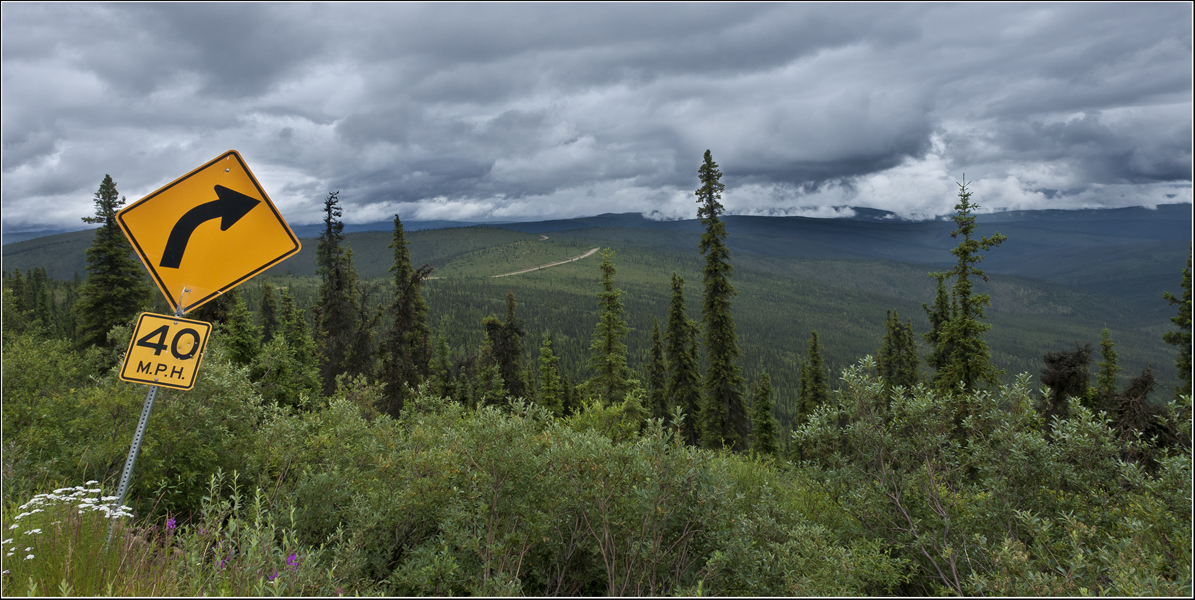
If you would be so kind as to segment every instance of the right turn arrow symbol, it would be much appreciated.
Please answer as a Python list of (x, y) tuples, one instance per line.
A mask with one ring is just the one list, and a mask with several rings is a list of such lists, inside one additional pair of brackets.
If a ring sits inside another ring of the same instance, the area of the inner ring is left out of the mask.
[(217, 184), (214, 189), (219, 199), (195, 207), (182, 216), (173, 227), (167, 241), (159, 266), (169, 268), (179, 268), (191, 235), (198, 226), (212, 219), (221, 218), (220, 231), (226, 231), (262, 201)]

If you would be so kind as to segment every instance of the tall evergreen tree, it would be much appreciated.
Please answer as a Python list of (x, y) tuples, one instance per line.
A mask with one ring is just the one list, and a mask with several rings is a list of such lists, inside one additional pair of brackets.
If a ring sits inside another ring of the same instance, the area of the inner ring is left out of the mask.
[(772, 386), (769, 375), (764, 371), (754, 388), (752, 449), (757, 455), (778, 456), (779, 448), (776, 436), (778, 425), (773, 413)]
[(1101, 396), (1108, 397), (1115, 396), (1117, 389), (1117, 375), (1121, 369), (1118, 365), (1118, 355), (1114, 348), (1115, 345), (1110, 336), (1109, 330), (1105, 327), (1102, 331), (1100, 345), (1101, 360), (1097, 377), (1096, 393)]
[(32, 309), (34, 321), (40, 321), (42, 325), (49, 334), (56, 335), (59, 329), (57, 321), (57, 315), (56, 306), (53, 299), (54, 293), (44, 266), (36, 267), (30, 271), (28, 304)]
[(539, 358), (539, 373), (540, 383), (538, 396), (540, 405), (550, 410), (558, 416), (562, 415), (564, 410), (564, 390), (558, 364), (558, 359), (553, 352), (551, 335), (545, 330)]
[(703, 270), (704, 295), (702, 309), (708, 364), (704, 385), (705, 398), (700, 417), (703, 441), (708, 447), (717, 447), (724, 444), (735, 450), (743, 450), (747, 440), (748, 418), (742, 392), (743, 378), (738, 364), (739, 352), (736, 328), (731, 310), (731, 300), (737, 293), (731, 283), (732, 269), (729, 250), (725, 242), (727, 235), (725, 223), (719, 218), (724, 209), (720, 202), (724, 186), (720, 181), (721, 174), (708, 149), (698, 172), (701, 187), (696, 190), (699, 217), (706, 229), (701, 237), (699, 247), (706, 260)]
[(801, 377), (799, 389), (798, 410), (797, 420), (798, 424), (804, 423), (817, 408), (828, 403), (830, 398), (828, 371), (823, 358), (817, 332), (813, 330), (808, 345), (809, 361), (801, 365)]
[(449, 347), (447, 342), (444, 322), (442, 320), (437, 332), (435, 343), (435, 355), (430, 366), (431, 392), (443, 398), (452, 398), (465, 403), (462, 399), (456, 397), (457, 390), (452, 373), (452, 366)]
[(380, 349), (382, 357), (380, 380), (385, 384), (386, 411), (396, 418), (405, 402), (409, 388), (413, 389), (428, 376), (432, 352), (430, 334), (427, 324), (428, 307), (421, 293), (422, 283), (432, 269), (427, 264), (417, 270), (412, 267), (408, 246), (400, 218), (396, 213), (393, 222), (394, 226), (392, 243), (387, 247), (394, 249), (394, 263), (390, 270), (394, 273), (395, 295), (389, 311), (395, 321), (385, 335)]
[(116, 214), (126, 200), (118, 194), (116, 183), (106, 174), (94, 197), (95, 215), (82, 218), (85, 223), (102, 225), (96, 231), (91, 245), (86, 252), (88, 278), (82, 287), (76, 309), (78, 317), (78, 342), (83, 346), (108, 346), (107, 334), (114, 326), (129, 323), (151, 298), (151, 291), (145, 279), (142, 267), (132, 255), (132, 248), (116, 221)]
[[(501, 377), (505, 392), (500, 396), (495, 396), (486, 402), (503, 402), (507, 396), (514, 398), (526, 398), (530, 396), (525, 377), (523, 337), (525, 333), (523, 321), (516, 316), (517, 305), (513, 292), (508, 291), (506, 298), (507, 311), (505, 323), (490, 315), (483, 320), (483, 325), (486, 335), (486, 346), (482, 354), (483, 358), (482, 367), (496, 366)], [(492, 387), (493, 383), (492, 379), (486, 379), (487, 384)], [(490, 377), (483, 372), (484, 377)]]
[(672, 294), (665, 334), (668, 378), (666, 395), (670, 403), (681, 408), (685, 416), (681, 425), (681, 436), (689, 445), (697, 445), (701, 439), (699, 421), (701, 401), (701, 381), (698, 360), (697, 324), (687, 316), (684, 294), (684, 279), (674, 272), (671, 284)]
[(234, 307), (227, 322), (228, 346), (232, 360), (236, 365), (249, 366), (257, 356), (261, 348), (261, 334), (260, 329), (253, 321), (243, 298), (236, 296)]
[(278, 307), (273, 288), (268, 282), (263, 281), (261, 285), (262, 296), (259, 305), (259, 312), (262, 329), (262, 343), (267, 344), (274, 339), (275, 336), (279, 334), (280, 323), (278, 313)]
[(946, 330), (954, 316), (954, 310), (945, 280), (947, 276), (944, 272), (929, 273), (936, 281), (935, 301), (932, 307), (922, 304), (930, 323), (930, 330), (923, 336), (929, 348), (929, 353), (926, 359), (927, 365), (936, 371), (944, 369), (948, 362), (951, 351), (949, 340)]
[(320, 377), (325, 395), (332, 395), (336, 387), (336, 377), (344, 372), (354, 377), (370, 371), (369, 330), (362, 326), (359, 301), (358, 276), (352, 260), (352, 250), (345, 244), (341, 219), (342, 211), (339, 205), (338, 192), (330, 192), (324, 202), (324, 230), (319, 237), (316, 256), (317, 272), (321, 277), (319, 300), (315, 310), (315, 335), (320, 353)]
[(666, 418), (671, 411), (666, 393), (667, 379), (667, 371), (658, 319), (653, 319), (652, 341), (650, 360), (647, 371), (648, 391), (651, 417), (659, 419)]
[(650, 411), (643, 406), (643, 391), (637, 380), (631, 380), (620, 407), (621, 420), (637, 432), (641, 432), (646, 425), (646, 421), (650, 416)]
[(3, 280), (4, 300), (2, 304), (3, 312), (3, 336), (6, 341), (10, 335), (24, 333), (29, 326), (30, 316), (27, 308), (26, 293), (26, 282), (19, 269), (15, 269), (11, 276), (5, 271)]
[(955, 278), (951, 291), (951, 317), (934, 341), (933, 356), (945, 361), (935, 374), (933, 380), (936, 387), (942, 392), (953, 392), (957, 384), (962, 383), (965, 392), (973, 391), (981, 383), (997, 386), (1001, 372), (991, 364), (989, 347), (982, 336), (992, 326), (980, 320), (985, 318), (984, 307), (990, 305), (990, 296), (986, 294), (974, 294), (972, 276), (988, 281), (986, 274), (974, 266), (985, 258), (978, 252), (989, 250), (1003, 242), (1007, 238), (997, 232), (991, 236), (973, 239), (977, 220), (972, 211), (980, 206), (970, 203), (971, 194), (966, 188), (966, 181), (959, 184), (959, 199), (953, 219), (958, 227), (951, 235), (956, 239), (961, 235), (963, 239), (952, 251), (958, 261), (955, 267), (943, 274), (930, 274)]
[(1192, 395), (1192, 288), (1191, 271), (1192, 261), (1190, 248), (1188, 259), (1182, 274), (1181, 284), (1183, 289), (1183, 294), (1180, 299), (1170, 292), (1164, 292), (1164, 298), (1172, 305), (1178, 305), (1178, 315), (1170, 319), (1179, 330), (1165, 333), (1163, 338), (1166, 343), (1176, 346), (1178, 351), (1175, 363), (1180, 383), (1176, 388), (1176, 396)]
[(614, 250), (606, 249), (599, 254), (604, 258), (600, 266), (602, 291), (597, 294), (599, 299), (598, 320), (590, 347), (590, 366), (596, 374), (586, 383), (590, 393), (601, 398), (606, 405), (621, 404), (627, 391), (630, 372), (626, 364), (627, 348), (623, 340), (630, 330), (624, 318), (621, 296), (624, 292), (614, 286), (614, 277), (616, 270), (613, 261)]
[(19, 313), (24, 313), (29, 310), (27, 283), (19, 268), (15, 268), (12, 276), (6, 276), (5, 281), (12, 293), (11, 308)]
[(282, 287), (280, 295), (279, 329), (275, 338), (263, 346), (251, 369), (251, 377), (256, 382), (264, 398), (285, 406), (298, 406), (303, 395), (309, 398), (318, 397), (321, 387), (319, 376), (319, 357), (303, 312), (295, 304), (286, 289)]
[(484, 405), (505, 405), (510, 398), (508, 387), (502, 376), (500, 366), (496, 361), (489, 366), (481, 366), (478, 373), (474, 394), (478, 406)]
[(918, 370), (919, 359), (910, 319), (906, 325), (900, 322), (898, 313), (889, 310), (886, 320), (886, 330), (882, 346), (879, 352), (878, 368), (888, 390), (898, 386), (912, 389), (919, 380)]

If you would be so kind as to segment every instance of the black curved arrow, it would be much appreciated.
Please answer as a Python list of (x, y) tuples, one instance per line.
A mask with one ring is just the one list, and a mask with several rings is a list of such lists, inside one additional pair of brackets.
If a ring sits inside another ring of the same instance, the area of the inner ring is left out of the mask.
[(247, 214), (261, 201), (217, 184), (214, 189), (219, 199), (194, 207), (182, 216), (174, 226), (168, 238), (160, 263), (161, 267), (178, 269), (191, 236), (199, 225), (213, 219), (221, 218), (220, 230), (225, 231)]

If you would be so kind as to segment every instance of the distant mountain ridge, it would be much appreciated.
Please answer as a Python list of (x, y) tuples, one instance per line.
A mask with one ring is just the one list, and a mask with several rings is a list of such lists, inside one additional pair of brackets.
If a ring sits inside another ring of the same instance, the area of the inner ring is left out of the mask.
[[(994, 273), (1020, 274), (1083, 286), (1089, 281), (1107, 282), (1107, 277), (1081, 278), (1072, 273), (1091, 273), (1092, 262), (1113, 261), (1128, 272), (1143, 276), (1160, 276), (1171, 271), (1171, 261), (1184, 257), (1191, 240), (1191, 203), (1145, 208), (1022, 211), (978, 215), (980, 236), (998, 231), (1010, 238), (980, 266)], [(949, 236), (955, 226), (951, 220), (911, 221), (890, 218), (888, 212), (867, 209), (854, 217), (830, 219), (805, 217), (725, 216), (732, 252), (785, 258), (886, 260), (929, 265), (946, 265), (954, 263), (950, 251), (958, 242)], [(698, 219), (655, 221), (637, 213), (611, 214), (534, 222), (493, 224), (429, 221), (404, 222), (404, 229), (410, 233), (450, 228), (482, 227), (538, 235), (568, 231), (571, 237), (590, 238), (602, 245), (621, 243), (695, 249), (696, 240), (703, 227)], [(3, 245), (3, 269), (45, 267), (51, 278), (70, 279), (76, 272), (85, 276), (85, 253), (95, 230), (81, 230)], [(392, 221), (346, 225), (345, 229), (359, 259), (357, 266), (364, 277), (385, 275), (389, 264), (367, 264), (366, 255), (385, 263)], [(285, 269), (298, 273), (314, 272), (314, 243), (307, 242), (303, 252), (285, 263)], [(293, 227), (301, 238), (313, 240), (322, 228), (319, 224)]]
[[(543, 233), (593, 227), (625, 227), (688, 231), (701, 230), (699, 219), (667, 220), (653, 220), (640, 213), (607, 213), (591, 216), (539, 221), (481, 221), (421, 220), (403, 221), (405, 232), (447, 228), (480, 226), (497, 227), (530, 233)], [(1031, 221), (1171, 220), (1176, 217), (1190, 219), (1192, 208), (1190, 203), (1160, 205), (1155, 209), (1136, 207), (1104, 209), (1055, 209), (1007, 211), (977, 215), (980, 223), (993, 223)], [(854, 214), (848, 217), (829, 217), (727, 215), (723, 217), (729, 222), (741, 219), (794, 219), (825, 222), (927, 223), (950, 222), (948, 217), (925, 220), (907, 220), (890, 211), (864, 207), (848, 207)], [(39, 238), (88, 230), (48, 230), (2, 233), (3, 244), (8, 245)], [(392, 230), (392, 220), (363, 223), (345, 223), (344, 233)], [(301, 238), (317, 238), (324, 225), (318, 224), (292, 225), (292, 229)]]

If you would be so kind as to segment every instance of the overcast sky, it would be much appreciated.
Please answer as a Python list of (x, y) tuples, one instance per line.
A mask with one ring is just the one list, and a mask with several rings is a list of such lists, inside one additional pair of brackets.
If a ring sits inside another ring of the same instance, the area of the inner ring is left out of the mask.
[(727, 213), (832, 216), (839, 206), (867, 206), (918, 218), (950, 213), (964, 171), (983, 210), (1152, 205), (1192, 199), (1192, 6), (1186, 2), (1158, 4), (429, 4), (2, 4), (2, 194), (4, 231), (84, 227), (79, 218), (93, 212), (92, 196), (107, 173), (130, 203), (229, 149), (237, 149), (292, 224), (318, 223), (323, 196), (339, 189), (346, 223), (389, 220), (396, 211), (404, 220), (532, 220), (635, 211), (656, 218), (696, 218), (697, 169), (707, 147), (723, 173)]

